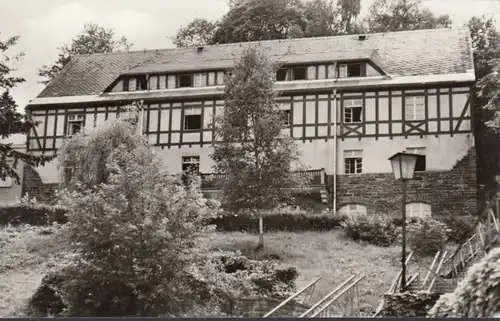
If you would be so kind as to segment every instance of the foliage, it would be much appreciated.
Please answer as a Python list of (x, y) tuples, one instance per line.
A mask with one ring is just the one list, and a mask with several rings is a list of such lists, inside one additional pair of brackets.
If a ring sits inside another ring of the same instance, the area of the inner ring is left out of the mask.
[(401, 228), (396, 225), (390, 216), (382, 214), (375, 214), (371, 215), (365, 214), (358, 214), (354, 215), (347, 215), (345, 221), (340, 223), (343, 228), (346, 236), (356, 241), (364, 241), (377, 246), (384, 246), (384, 247), (393, 245), (397, 240), (401, 232)]
[(251, 0), (247, 1), (242, 1), (233, 7), (223, 16), (217, 29), (213, 37), (213, 42), (218, 44), (225, 43), (256, 41), (275, 39), (286, 39), (288, 34), (289, 29), (293, 26), (298, 26), (301, 30), (305, 29), (306, 22), (302, 15), (303, 3), (299, 0)]
[[(10, 94), (10, 90), (25, 82), (24, 78), (12, 75), (16, 70), (9, 64), (17, 62), (24, 56), (23, 52), (13, 56), (7, 54), (9, 49), (17, 44), (19, 40), (19, 36), (13, 36), (4, 41), (0, 40), (0, 131), (1, 139), (6, 139), (15, 134), (26, 134), (37, 124), (27, 115), (17, 111), (17, 105)], [(11, 143), (0, 143), (0, 179), (4, 179), (7, 177), (12, 177), (20, 185), (20, 178), (17, 172), (19, 161), (34, 167), (43, 166), (46, 162), (51, 160), (54, 156), (44, 156), (46, 155), (36, 156), (31, 154), (18, 151), (12, 148)]]
[(439, 294), (426, 292), (407, 292), (403, 293), (384, 294), (384, 306), (379, 316), (388, 317), (421, 317), (426, 316), (427, 312), (435, 303), (439, 299)]
[(123, 107), (122, 116), (117, 121), (111, 122), (99, 127), (95, 128), (90, 135), (83, 131), (73, 136), (72, 139), (66, 140), (59, 150), (59, 160), (62, 180), (67, 188), (74, 188), (78, 185), (80, 188), (89, 189), (96, 185), (107, 182), (111, 172), (110, 165), (107, 161), (114, 150), (119, 147), (131, 151), (143, 145), (143, 137), (134, 134), (135, 127), (124, 114), (129, 113), (137, 113), (137, 108), (133, 106)]
[(42, 204), (25, 204), (21, 203), (19, 204), (8, 205), (0, 207), (0, 226), (12, 225), (15, 226), (26, 224), (37, 226), (50, 225), (55, 222), (63, 225), (66, 221), (66, 209), (59, 206), (53, 206)]
[(115, 33), (114, 29), (108, 29), (93, 23), (84, 24), (84, 30), (73, 38), (71, 45), (66, 44), (59, 48), (58, 58), (51, 66), (45, 65), (38, 70), (38, 76), (47, 78), (40, 83), (47, 84), (56, 77), (75, 55), (101, 53), (107, 53), (117, 51), (127, 51), (134, 45), (127, 42), (126, 37), (122, 37), (118, 40), (114, 39)]
[(435, 255), (436, 252), (443, 249), (445, 245), (450, 231), (445, 223), (429, 218), (421, 219), (414, 220), (407, 225), (407, 236), (409, 247), (417, 254), (422, 256)]
[(303, 184), (301, 178), (293, 172), (292, 165), (300, 169), (298, 148), (292, 138), (282, 132), (287, 128), (282, 119), (282, 114), (275, 100), (275, 94), (273, 88), (276, 67), (265, 55), (254, 48), (247, 48), (244, 52), (227, 78), (224, 95), (225, 101), (224, 112), (216, 118), (215, 138), (218, 143), (214, 147), (214, 151), (211, 157), (215, 163), (215, 169), (217, 173), (225, 174), (227, 178), (222, 184), (222, 206), (231, 211), (245, 211), (272, 209), (291, 197), (291, 192), (285, 188)]
[(211, 44), (213, 36), (216, 30), (217, 24), (201, 18), (197, 18), (192, 21), (186, 26), (181, 26), (177, 32), (173, 42), (177, 47), (181, 47), (198, 46), (207, 45)]
[(461, 244), (474, 234), (477, 221), (477, 217), (471, 215), (467, 215), (457, 216), (452, 213), (448, 213), (442, 217), (437, 218), (442, 222), (448, 227), (449, 232), (447, 236), (447, 241), (453, 242), (457, 244)]
[(330, 36), (353, 33), (357, 31), (356, 18), (360, 12), (361, 4), (359, 0), (354, 1), (340, 0), (335, 2), (326, 0), (314, 0), (305, 2), (304, 15), (306, 17), (307, 23), (303, 37), (313, 37)]
[(370, 32), (385, 32), (424, 29), (447, 28), (452, 25), (449, 15), (444, 15), (436, 17), (429, 9), (422, 7), (421, 0), (375, 0), (369, 10), (369, 15), (367, 18), (368, 28)]
[[(93, 156), (100, 159), (103, 168), (90, 166), (85, 169), (88, 173), (77, 174), (73, 186), (60, 192), (61, 204), (68, 208), (68, 222), (63, 226), (64, 235), (76, 254), (73, 264), (67, 271), (71, 277), (64, 283), (62, 291), (65, 297), (68, 315), (95, 316), (152, 315), (160, 310), (170, 313), (178, 313), (191, 305), (183, 274), (195, 258), (194, 248), (198, 245), (199, 236), (207, 230), (205, 223), (214, 211), (200, 193), (198, 180), (186, 188), (178, 178), (161, 172), (161, 162), (143, 136), (134, 133), (134, 126), (127, 126), (127, 122), (118, 120), (112, 125), (75, 138), (81, 148), (66, 149), (65, 157), (84, 160), (83, 165)], [(103, 149), (95, 148), (105, 146), (110, 146)]]
[(439, 300), (429, 313), (430, 316), (441, 317), (446, 316), (475, 318), (486, 317), (492, 317), (500, 313), (500, 297), (498, 294), (500, 291), (500, 248), (495, 248), (484, 258), (470, 268), (464, 280), (460, 282), (454, 292), (448, 296)]
[[(327, 214), (297, 213), (281, 211), (272, 211), (263, 216), (266, 223), (266, 231), (286, 231), (290, 232), (315, 231), (326, 231), (339, 228), (344, 219), (344, 216), (335, 216)], [(241, 213), (237, 214), (227, 214), (210, 220), (210, 224), (215, 225), (218, 231), (242, 231), (254, 233), (258, 231), (258, 223), (252, 214), (248, 213)]]

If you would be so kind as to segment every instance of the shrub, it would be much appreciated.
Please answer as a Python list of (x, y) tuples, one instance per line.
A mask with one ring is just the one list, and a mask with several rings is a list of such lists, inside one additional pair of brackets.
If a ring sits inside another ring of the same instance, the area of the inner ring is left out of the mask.
[(380, 313), (380, 316), (389, 317), (417, 317), (426, 316), (430, 308), (435, 304), (439, 297), (439, 294), (435, 293), (421, 292), (404, 292), (406, 293), (384, 294), (384, 305)]
[(465, 279), (461, 281), (453, 293), (445, 297), (442, 297), (429, 312), (429, 316), (438, 317), (442, 317), (452, 315), (453, 317), (470, 318), (495, 317), (500, 311), (500, 248), (495, 248), (484, 258), (479, 262), (473, 265), (467, 273)]
[(424, 219), (411, 220), (407, 226), (407, 237), (410, 248), (417, 254), (423, 256), (435, 255), (436, 252), (443, 249), (446, 244), (447, 238), (449, 231), (446, 224), (436, 220), (428, 218)]
[[(178, 178), (161, 172), (161, 162), (142, 135), (137, 135), (125, 124), (119, 122), (105, 130), (119, 132), (119, 137), (127, 134), (126, 144), (118, 144), (102, 162), (105, 180), (90, 188), (85, 188), (91, 181), (80, 184), (78, 175), (69, 188), (60, 192), (61, 204), (68, 208), (68, 221), (63, 227), (63, 233), (76, 255), (72, 264), (64, 273), (69, 276), (61, 287), (67, 309), (65, 314), (71, 316), (150, 316), (158, 313), (179, 314), (193, 305), (186, 281), (186, 271), (195, 259), (195, 250), (200, 242), (200, 236), (208, 230), (205, 223), (216, 209), (210, 207), (199, 189), (199, 181), (185, 187)], [(104, 135), (99, 131), (78, 138), (82, 150), (65, 150), (62, 154), (70, 158), (73, 151), (79, 155), (79, 164), (92, 162), (94, 148), (107, 143), (102, 139), (107, 139), (112, 134)]]
[(63, 224), (67, 221), (66, 214), (66, 210), (64, 207), (41, 204), (32, 204), (20, 203), (18, 204), (8, 205), (0, 207), (0, 226), (11, 225), (16, 226), (25, 224), (37, 226), (46, 225), (51, 225), (54, 221), (59, 224)]
[(364, 241), (379, 246), (390, 246), (395, 243), (401, 231), (401, 228), (395, 225), (392, 218), (390, 216), (382, 214), (375, 214), (371, 215), (365, 214), (359, 214), (357, 215), (350, 215), (340, 224), (344, 229), (346, 236), (356, 241)]
[[(266, 231), (287, 231), (291, 232), (310, 231), (325, 231), (335, 229), (340, 227), (342, 222), (345, 218), (341, 216), (336, 216), (328, 214), (315, 214), (290, 211), (286, 212), (275, 212), (269, 213), (264, 216), (264, 227)], [(226, 214), (210, 220), (209, 223), (215, 225), (218, 231), (231, 231), (258, 232), (258, 218), (249, 214), (234, 214), (226, 213)]]
[(477, 221), (477, 216), (468, 215), (458, 216), (449, 214), (441, 217), (438, 219), (447, 225), (449, 229), (449, 232), (447, 236), (449, 242), (453, 242), (457, 244), (461, 244), (474, 234)]

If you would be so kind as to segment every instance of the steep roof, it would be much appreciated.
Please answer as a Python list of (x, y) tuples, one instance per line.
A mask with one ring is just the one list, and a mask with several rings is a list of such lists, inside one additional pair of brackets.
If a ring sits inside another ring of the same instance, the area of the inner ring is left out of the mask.
[(77, 56), (37, 97), (52, 97), (94, 95), (101, 93), (122, 74), (131, 73), (170, 72), (203, 69), (226, 68), (231, 66), (244, 48), (251, 46), (259, 47), (274, 59), (286, 63), (296, 63), (314, 61), (357, 59), (369, 59), (392, 76), (415, 76), (457, 74), (473, 71), (472, 48), (468, 29), (434, 29), (372, 34), (368, 34), (365, 40), (359, 40), (357, 35), (278, 40), (206, 46), (200, 54), (196, 48), (182, 48), (85, 55)]

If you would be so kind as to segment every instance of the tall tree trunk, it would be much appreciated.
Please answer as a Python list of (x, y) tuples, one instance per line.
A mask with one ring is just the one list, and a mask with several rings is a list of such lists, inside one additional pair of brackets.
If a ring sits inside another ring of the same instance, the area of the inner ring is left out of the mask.
[(257, 248), (258, 249), (260, 249), (264, 247), (264, 236), (263, 221), (263, 217), (262, 212), (260, 212), (259, 217), (259, 242)]

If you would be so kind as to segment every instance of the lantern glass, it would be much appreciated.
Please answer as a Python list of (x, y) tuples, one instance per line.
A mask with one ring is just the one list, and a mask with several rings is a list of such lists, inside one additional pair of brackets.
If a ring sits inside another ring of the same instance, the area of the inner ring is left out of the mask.
[(412, 179), (414, 175), (416, 162), (419, 155), (401, 152), (394, 155), (389, 159), (391, 162), (393, 173), (396, 180), (403, 179)]

